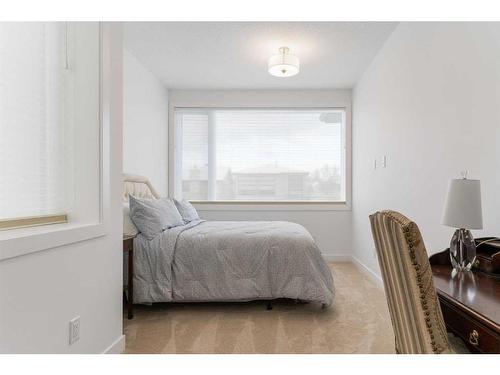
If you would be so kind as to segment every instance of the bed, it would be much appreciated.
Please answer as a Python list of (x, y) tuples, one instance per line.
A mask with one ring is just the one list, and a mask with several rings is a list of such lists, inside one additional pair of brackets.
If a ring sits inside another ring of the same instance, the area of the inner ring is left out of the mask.
[[(169, 228), (150, 240), (139, 232), (134, 239), (134, 303), (175, 302), (209, 302), (267, 300), (286, 298), (309, 302), (318, 302), (324, 307), (331, 306), (334, 300), (334, 286), (331, 272), (314, 240), (307, 230), (299, 224), (281, 221), (213, 221), (195, 220), (187, 224)], [(143, 198), (159, 198), (158, 194), (147, 179), (141, 176), (125, 175), (123, 200), (127, 203), (129, 194)], [(131, 222), (124, 210), (124, 231), (130, 231)]]

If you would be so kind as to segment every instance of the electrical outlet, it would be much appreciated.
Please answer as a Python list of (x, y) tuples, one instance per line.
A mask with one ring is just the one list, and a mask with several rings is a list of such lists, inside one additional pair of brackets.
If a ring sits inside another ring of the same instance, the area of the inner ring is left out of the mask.
[(80, 337), (80, 316), (78, 316), (69, 321), (69, 345), (71, 345), (78, 341)]

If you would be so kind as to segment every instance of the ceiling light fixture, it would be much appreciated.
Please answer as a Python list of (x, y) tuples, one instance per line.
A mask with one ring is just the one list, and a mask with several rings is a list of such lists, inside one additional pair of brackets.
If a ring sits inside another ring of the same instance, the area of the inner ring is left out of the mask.
[(289, 53), (289, 47), (282, 47), (278, 49), (280, 53), (270, 57), (268, 63), (268, 72), (272, 75), (278, 77), (290, 77), (295, 75), (299, 73), (299, 58), (296, 56)]

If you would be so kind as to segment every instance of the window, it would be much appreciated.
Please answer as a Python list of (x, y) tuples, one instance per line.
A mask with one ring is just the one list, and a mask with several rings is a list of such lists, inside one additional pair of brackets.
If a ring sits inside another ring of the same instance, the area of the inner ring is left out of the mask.
[(322, 109), (234, 109), (178, 108), (175, 112), (176, 134), (175, 176), (176, 182), (175, 195), (194, 201), (227, 201), (242, 202), (247, 201), (270, 202), (345, 202), (345, 111), (341, 109), (326, 108)]
[[(82, 147), (90, 155), (99, 155), (99, 25), (94, 23), (35, 22), (29, 23), (0, 23), (0, 229), (21, 226), (37, 225), (65, 221), (69, 219), (95, 217), (95, 212), (78, 212), (79, 199), (84, 201), (99, 188), (91, 170), (95, 168), (99, 171), (98, 156), (81, 157)], [(85, 186), (86, 192), (81, 193), (80, 181), (85, 179), (94, 186)], [(94, 207), (86, 201), (87, 206)]]

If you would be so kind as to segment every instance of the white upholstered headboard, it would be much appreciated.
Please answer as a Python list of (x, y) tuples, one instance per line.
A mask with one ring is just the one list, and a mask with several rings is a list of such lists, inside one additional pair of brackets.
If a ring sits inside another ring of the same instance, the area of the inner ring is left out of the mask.
[(137, 175), (127, 174), (123, 174), (123, 201), (128, 203), (129, 199), (129, 193), (136, 197), (143, 198), (160, 198), (160, 196), (154, 188), (146, 177)]

